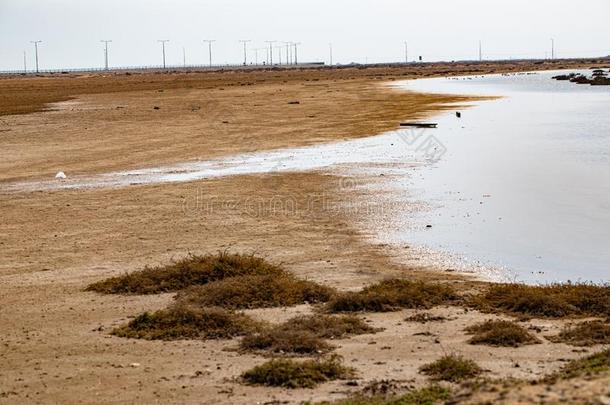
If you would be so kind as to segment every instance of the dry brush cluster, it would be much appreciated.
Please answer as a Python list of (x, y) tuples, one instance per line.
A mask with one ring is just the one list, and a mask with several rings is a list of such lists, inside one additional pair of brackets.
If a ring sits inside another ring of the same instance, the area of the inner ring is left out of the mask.
[[(528, 286), (517, 284), (497, 284), (488, 286), (484, 292), (468, 297), (461, 295), (449, 284), (397, 279), (385, 280), (356, 292), (339, 292), (332, 288), (298, 278), (280, 266), (253, 255), (220, 252), (214, 255), (190, 256), (164, 266), (151, 267), (91, 284), (86, 290), (109, 294), (145, 294), (176, 293), (174, 302), (165, 309), (140, 314), (128, 323), (113, 330), (113, 334), (120, 337), (156, 340), (203, 339), (229, 339), (240, 337), (239, 351), (273, 357), (269, 361), (242, 374), (241, 378), (244, 383), (294, 388), (314, 386), (324, 381), (352, 378), (356, 371), (342, 365), (339, 356), (329, 354), (336, 348), (331, 341), (380, 331), (362, 320), (356, 313), (397, 311), (404, 309), (429, 309), (438, 305), (461, 306), (485, 312), (521, 317), (555, 318), (592, 316), (605, 317), (610, 314), (610, 287), (585, 284), (567, 284), (544, 286)], [(541, 343), (540, 339), (515, 321), (489, 320), (469, 327), (464, 331), (471, 336), (468, 343), (510, 347)], [(419, 371), (434, 380), (454, 383), (478, 377), (484, 371), (472, 361), (456, 355), (447, 355), (432, 363), (421, 367)], [(610, 325), (605, 321), (597, 320), (566, 327), (558, 336), (546, 337), (551, 341), (579, 345), (604, 344), (610, 342)], [(252, 309), (295, 306), (309, 303), (317, 311), (315, 315), (295, 317), (281, 324), (271, 324), (254, 320), (241, 311)], [(440, 386), (432, 385), (396, 398), (409, 402), (406, 398), (444, 398), (448, 391)], [(419, 312), (405, 320), (412, 322), (444, 322), (447, 318)], [(386, 401), (386, 397), (361, 396), (353, 399), (356, 405), (360, 401)], [(591, 370), (601, 361), (607, 367), (607, 356), (584, 362)], [(300, 356), (311, 357), (305, 361), (291, 358)], [(575, 371), (565, 370), (562, 375), (574, 375)]]

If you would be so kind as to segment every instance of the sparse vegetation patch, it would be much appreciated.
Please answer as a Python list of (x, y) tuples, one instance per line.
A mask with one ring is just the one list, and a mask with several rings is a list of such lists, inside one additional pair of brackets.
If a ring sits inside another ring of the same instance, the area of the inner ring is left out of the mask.
[(357, 312), (361, 311), (380, 312), (394, 311), (403, 308), (430, 308), (436, 305), (456, 303), (459, 299), (453, 288), (449, 285), (437, 283), (427, 283), (420, 281), (413, 281), (398, 279), (390, 279), (365, 288), (358, 292), (350, 292), (338, 294), (328, 302), (327, 309), (331, 312)]
[(597, 320), (595, 321), (589, 321), (580, 323), (576, 325), (566, 327), (556, 336), (547, 337), (550, 341), (565, 343), (576, 346), (590, 346), (600, 344), (606, 344), (610, 343), (610, 324), (607, 322)]
[(138, 316), (126, 325), (115, 330), (111, 333), (120, 337), (154, 340), (207, 339), (226, 339), (251, 333), (261, 329), (262, 325), (245, 315), (236, 313), (220, 308), (201, 308), (183, 305), (174, 305), (166, 309), (151, 313), (146, 312)]
[(306, 331), (279, 329), (275, 329), (263, 332), (246, 336), (242, 340), (240, 344), (240, 348), (245, 351), (260, 352), (266, 352), (271, 354), (292, 355), (319, 355), (328, 352), (333, 347), (311, 332)]
[(322, 339), (337, 339), (352, 335), (373, 333), (378, 330), (371, 327), (355, 316), (334, 316), (322, 315), (320, 316), (299, 316), (275, 327), (261, 332), (249, 335), (243, 338), (240, 344), (241, 349), (247, 351), (261, 351), (276, 354), (299, 355), (317, 355), (327, 352), (333, 348)]
[(551, 383), (561, 379), (569, 379), (598, 374), (604, 372), (610, 371), (610, 348), (603, 351), (580, 359), (574, 360), (568, 363), (559, 371), (549, 376), (545, 377), (544, 382)]
[(514, 322), (502, 320), (488, 320), (488, 321), (470, 326), (465, 331), (474, 335), (468, 342), (475, 345), (481, 344), (484, 345), (508, 347), (518, 347), (524, 345), (540, 343), (538, 339), (521, 326)]
[(414, 315), (410, 316), (405, 319), (408, 322), (426, 323), (431, 322), (442, 322), (447, 320), (447, 318), (443, 316), (436, 316), (432, 314), (424, 312), (425, 313), (418, 313)]
[(313, 282), (299, 279), (289, 274), (274, 275), (258, 275), (233, 277), (200, 286), (192, 287), (181, 292), (177, 296), (178, 301), (200, 306), (217, 306), (234, 309), (245, 309), (290, 306), (306, 303), (318, 303), (328, 301), (334, 293), (333, 289)]
[(423, 366), (420, 368), (420, 372), (431, 377), (433, 380), (453, 382), (458, 382), (476, 377), (481, 374), (483, 370), (473, 361), (466, 359), (461, 356), (451, 355), (447, 355), (434, 362)]
[(414, 390), (402, 395), (393, 395), (389, 396), (385, 395), (369, 396), (359, 394), (347, 399), (342, 400), (332, 403), (335, 405), (432, 405), (449, 399), (451, 394), (450, 389), (434, 384)]
[(333, 380), (351, 378), (354, 374), (354, 370), (344, 366), (338, 356), (334, 356), (329, 359), (298, 361), (287, 359), (277, 359), (271, 360), (242, 374), (242, 378), (245, 383), (255, 385), (272, 386), (290, 388), (312, 388), (321, 383)]
[(533, 286), (518, 284), (494, 284), (490, 286), (487, 292), (475, 297), (471, 301), (471, 305), (475, 308), (485, 312), (503, 312), (523, 316), (558, 318), (569, 316), (610, 316), (610, 286), (601, 286), (590, 284), (569, 284), (556, 284), (545, 286)]
[(191, 255), (181, 260), (163, 266), (153, 267), (147, 267), (140, 271), (133, 272), (122, 276), (114, 277), (89, 285), (86, 290), (109, 294), (153, 294), (177, 291), (195, 285), (202, 285), (215, 281), (237, 276), (254, 275), (280, 276), (288, 274), (285, 270), (278, 266), (268, 262), (264, 259), (253, 255), (223, 252), (217, 254), (200, 256)]

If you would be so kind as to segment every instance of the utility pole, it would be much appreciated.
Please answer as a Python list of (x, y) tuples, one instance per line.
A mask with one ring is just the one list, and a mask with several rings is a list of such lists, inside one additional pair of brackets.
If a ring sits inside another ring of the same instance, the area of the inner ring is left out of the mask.
[(329, 53), (330, 65), (332, 68), (333, 64), (333, 48), (332, 43), (329, 43)]
[(183, 67), (186, 68), (186, 56), (185, 47), (182, 47), (183, 53)]
[(289, 53), (291, 51), (289, 51), (291, 43), (289, 42), (282, 42), (285, 44), (286, 48), (286, 65), (288, 65), (290, 64)]
[(555, 58), (555, 53), (554, 38), (551, 38), (551, 60), (554, 60)]
[(298, 45), (302, 44), (300, 43), (293, 43), (294, 47), (294, 64), (297, 65), (298, 65)]
[(482, 44), (480, 40), (479, 41), (479, 61), (482, 61)]
[(408, 45), (407, 41), (404, 42), (405, 50), (405, 64), (408, 64)]
[(216, 41), (214, 40), (204, 40), (202, 41), (208, 44), (209, 58), (209, 66), (212, 67), (212, 43)]
[(278, 63), (281, 67), (282, 61), (282, 56), (281, 52), (282, 50), (282, 46), (280, 45), (281, 46), (277, 46), (276, 48), (278, 51)]
[(244, 60), (243, 64), (246, 65), (247, 65), (247, 43), (251, 42), (251, 40), (240, 40), (239, 42), (243, 44), (244, 56)]
[(29, 41), (35, 45), (35, 59), (36, 73), (39, 73), (39, 69), (38, 50), (38, 44), (42, 42), (41, 40), (36, 40), (38, 41)]
[(158, 40), (162, 45), (163, 64), (163, 69), (167, 68), (166, 67), (166, 62), (165, 47), (165, 43), (170, 41), (168, 40)]
[(105, 70), (107, 70), (109, 69), (108, 58), (108, 43), (112, 42), (112, 40), (101, 40), (100, 42), (104, 43), (104, 62)]
[(23, 59), (24, 73), (27, 73), (27, 64), (26, 55), (26, 51), (23, 51)]
[(270, 64), (272, 67), (273, 63), (273, 44), (278, 41), (265, 41), (268, 45), (269, 43), (269, 47), (270, 53), (269, 51), (270, 59)]

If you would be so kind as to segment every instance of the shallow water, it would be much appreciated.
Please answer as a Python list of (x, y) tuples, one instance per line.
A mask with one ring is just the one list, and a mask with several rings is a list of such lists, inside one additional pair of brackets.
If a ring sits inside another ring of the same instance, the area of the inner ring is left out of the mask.
[(416, 216), (420, 226), (408, 230), (394, 229), (390, 239), (414, 242), (438, 250), (454, 253), (467, 260), (505, 269), (505, 277), (527, 282), (578, 281), (610, 282), (610, 113), (610, 87), (583, 86), (549, 79), (556, 71), (536, 74), (509, 76), (498, 75), (464, 79), (434, 79), (414, 81), (403, 84), (404, 88), (421, 91), (464, 94), (501, 95), (501, 99), (479, 103), (475, 108), (463, 110), (461, 120), (453, 112), (436, 119), (440, 127), (433, 133), (447, 151), (437, 163), (420, 168), (404, 185), (420, 199), (431, 202), (434, 208)]

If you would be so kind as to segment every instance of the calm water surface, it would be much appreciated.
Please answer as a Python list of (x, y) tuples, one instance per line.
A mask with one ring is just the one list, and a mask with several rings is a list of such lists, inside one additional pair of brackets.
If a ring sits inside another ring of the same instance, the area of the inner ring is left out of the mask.
[(412, 81), (400, 85), (407, 89), (432, 92), (487, 95), (502, 95), (501, 99), (481, 102), (471, 109), (461, 109), (462, 118), (458, 119), (453, 112), (435, 119), (440, 128), (429, 131), (446, 147), (446, 152), (438, 162), (419, 168), (411, 178), (404, 180), (403, 186), (415, 192), (415, 197), (431, 203), (433, 208), (417, 216), (419, 226), (408, 230), (394, 229), (392, 238), (424, 245), (434, 249), (456, 254), (465, 260), (505, 269), (504, 277), (526, 282), (577, 281), (609, 282), (610, 275), (610, 87), (583, 86), (549, 79), (555, 72), (510, 76), (491, 76), (462, 79), (435, 79)]

